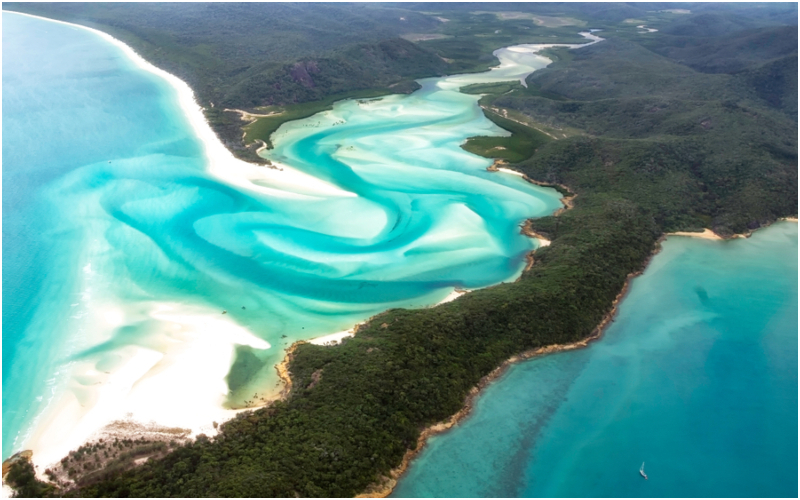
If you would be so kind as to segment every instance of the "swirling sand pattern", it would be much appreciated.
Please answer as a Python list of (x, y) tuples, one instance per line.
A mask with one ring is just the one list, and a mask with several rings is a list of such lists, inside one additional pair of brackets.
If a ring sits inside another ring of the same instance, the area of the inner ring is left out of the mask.
[[(4, 210), (4, 424), (3, 456), (23, 446), (34, 446), (38, 456), (54, 460), (111, 419), (125, 417), (212, 432), (211, 421), (230, 417), (224, 408), (272, 396), (280, 389), (274, 368), (291, 342), (341, 331), (389, 307), (429, 307), (457, 288), (477, 288), (517, 278), (535, 241), (520, 235), (518, 226), (525, 218), (547, 215), (561, 206), (557, 192), (528, 184), (516, 176), (486, 172), (490, 161), (465, 152), (458, 146), (469, 136), (507, 134), (484, 117), (474, 97), (456, 92), (460, 84), (521, 78), (548, 63), (530, 48), (497, 51), (503, 65), (491, 73), (421, 81), (424, 88), (412, 95), (336, 103), (333, 110), (285, 125), (275, 134), (275, 149), (266, 153), (283, 170), (210, 163), (208, 144), (178, 104), (180, 89), (132, 62), (128, 53), (94, 33), (65, 24), (4, 13)], [(256, 364), (231, 392), (225, 381), (237, 346), (247, 346)], [(42, 137), (42, 148), (31, 148), (30, 137)], [(248, 167), (253, 174), (245, 178), (235, 173)]]

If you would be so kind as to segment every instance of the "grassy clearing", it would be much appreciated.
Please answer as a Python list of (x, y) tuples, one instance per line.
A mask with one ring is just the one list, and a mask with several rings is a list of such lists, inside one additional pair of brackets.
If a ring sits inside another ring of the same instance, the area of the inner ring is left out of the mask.
[(552, 140), (552, 139), (542, 132), (509, 119), (505, 118), (498, 114), (484, 108), (485, 116), (500, 127), (512, 133), (511, 137), (494, 137), (482, 136), (469, 138), (462, 148), (474, 154), (490, 158), (497, 158), (505, 160), (511, 163), (518, 163), (530, 158), (539, 147)]

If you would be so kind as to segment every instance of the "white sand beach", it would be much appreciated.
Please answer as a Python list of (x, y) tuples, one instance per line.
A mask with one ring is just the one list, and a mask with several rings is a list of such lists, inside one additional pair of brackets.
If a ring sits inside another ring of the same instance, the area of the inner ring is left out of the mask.
[[(346, 196), (355, 196), (355, 194), (342, 190), (337, 187), (285, 165), (277, 165), (273, 168), (248, 163), (236, 158), (224, 146), (211, 128), (195, 98), (194, 93), (187, 83), (175, 76), (151, 64), (138, 54), (128, 45), (104, 32), (81, 25), (15, 12), (15, 14), (42, 19), (90, 31), (122, 50), (139, 68), (152, 73), (164, 79), (176, 90), (178, 102), (187, 119), (205, 148), (209, 173), (221, 180), (241, 188), (272, 196), (293, 197), (297, 195)], [(264, 186), (273, 183), (275, 187)]]
[[(128, 346), (114, 350), (115, 362), (72, 362), (66, 368), (69, 374), (68, 381), (56, 390), (46, 410), (37, 419), (30, 434), (24, 439), (23, 448), (34, 450), (33, 461), (41, 471), (97, 435), (112, 422), (124, 420), (156, 425), (189, 429), (192, 436), (202, 433), (212, 435), (216, 433), (213, 422), (223, 422), (238, 413), (222, 407), (227, 391), (226, 376), (233, 360), (235, 345), (248, 345), (262, 350), (271, 346), (217, 312), (178, 304), (149, 304), (148, 316), (169, 331), (154, 332), (152, 345)], [(177, 77), (150, 64), (127, 45), (104, 32), (83, 26), (26, 14), (19, 14), (90, 31), (119, 48), (140, 68), (163, 78), (175, 89), (180, 106), (205, 148), (209, 173), (226, 183), (268, 196), (304, 198), (340, 196), (352, 198), (356, 195), (285, 165), (273, 164), (273, 168), (251, 164), (235, 158), (224, 146), (210, 127), (189, 86)], [(113, 308), (98, 314), (97, 336), (110, 336), (111, 328), (135, 321), (142, 311), (131, 312)]]
[[(145, 345), (127, 346), (97, 360), (76, 362), (69, 369), (71, 376), (63, 395), (56, 398), (42, 417), (25, 446), (34, 452), (33, 461), (42, 468), (58, 461), (70, 451), (79, 447), (112, 422), (132, 421), (144, 424), (189, 429), (191, 437), (201, 433), (213, 436), (216, 432), (212, 422), (222, 422), (236, 415), (237, 411), (224, 409), (223, 404), (228, 390), (225, 378), (233, 361), (235, 345), (246, 345), (259, 349), (267, 349), (271, 346), (220, 314), (178, 304), (154, 303), (146, 314), (161, 327), (146, 339)], [(137, 319), (123, 316), (119, 318), (124, 324)]]
[[(33, 449), (33, 461), (42, 471), (101, 432), (104, 427), (120, 420), (188, 429), (192, 435), (216, 433), (213, 422), (224, 422), (238, 412), (223, 408), (228, 389), (225, 379), (233, 362), (236, 345), (246, 345), (258, 349), (269, 349), (270, 345), (216, 310), (179, 303), (137, 301), (127, 304), (114, 303), (112, 298), (106, 303), (94, 301), (85, 324), (90, 335), (85, 349), (107, 343), (94, 355), (85, 355), (65, 366), (46, 409), (33, 424), (33, 429), (22, 444), (23, 449)], [(204, 147), (208, 162), (207, 171), (222, 182), (264, 196), (291, 197), (356, 197), (353, 193), (282, 164), (273, 162), (272, 167), (251, 164), (235, 158), (222, 144), (207, 122), (191, 88), (183, 81), (147, 62), (130, 47), (106, 33), (87, 27), (39, 17), (93, 33), (122, 50), (138, 67), (162, 78), (174, 88), (180, 106)], [(465, 222), (457, 231), (443, 223), (415, 242), (417, 246), (432, 245), (458, 238), (469, 238), (468, 229), (482, 235), (483, 219), (463, 205), (458, 205), (450, 210)], [(140, 326), (147, 334), (128, 344), (114, 345), (114, 334), (121, 326)], [(328, 345), (353, 335), (354, 329), (319, 337), (310, 343)], [(467, 291), (454, 290), (438, 304), (454, 300)], [(467, 259), (469, 254), (460, 250), (450, 256)], [(402, 106), (392, 112), (403, 115)]]
[(668, 233), (668, 236), (682, 236), (699, 238), (713, 240), (722, 240), (723, 238), (712, 231), (706, 228), (703, 232), (680, 232)]
[(341, 343), (344, 338), (352, 337), (355, 333), (355, 328), (350, 330), (344, 331), (331, 334), (315, 338), (308, 341), (311, 344), (324, 346), (329, 345), (336, 345)]
[(465, 294), (470, 292), (472, 290), (459, 289), (455, 289), (450, 293), (443, 299), (433, 306), (435, 307), (439, 305), (453, 301)]
[(510, 169), (501, 167), (497, 167), (497, 171), (502, 172), (513, 175), (515, 175), (520, 177), (524, 177), (524, 174), (520, 172)]

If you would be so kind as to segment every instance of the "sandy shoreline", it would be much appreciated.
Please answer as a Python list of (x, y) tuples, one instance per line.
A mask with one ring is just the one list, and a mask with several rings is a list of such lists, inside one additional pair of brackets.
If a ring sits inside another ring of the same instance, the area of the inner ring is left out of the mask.
[[(355, 196), (348, 192), (284, 165), (276, 169), (268, 169), (236, 159), (222, 144), (208, 124), (201, 108), (195, 100), (194, 93), (185, 82), (147, 62), (127, 45), (105, 33), (88, 27), (37, 16), (28, 16), (89, 30), (121, 49), (141, 68), (159, 76), (171, 84), (178, 94), (180, 106), (203, 144), (209, 164), (208, 171), (220, 179), (241, 188), (273, 196)], [(612, 309), (593, 333), (585, 339), (571, 344), (541, 347), (510, 358), (480, 381), (471, 391), (464, 408), (452, 417), (423, 431), (416, 451), (403, 459), (402, 474), (409, 462), (421, 449), (428, 437), (450, 428), (470, 413), (474, 399), (486, 385), (503, 374), (511, 364), (545, 354), (584, 347), (600, 336), (615, 314), (617, 305), (627, 291), (631, 278), (637, 274), (630, 276), (614, 303)], [(165, 405), (175, 394), (167, 388), (183, 383), (179, 361), (164, 362), (164, 356), (146, 348), (132, 353), (124, 368), (114, 373), (104, 385), (108, 392), (131, 390), (139, 381), (148, 379), (147, 374), (172, 374), (173, 379), (181, 381), (165, 385), (161, 392)], [(214, 435), (209, 423), (216, 418), (222, 421), (233, 417), (236, 411), (219, 408), (223, 413), (206, 409), (198, 412), (198, 406), (185, 407), (186, 412), (173, 415), (178, 421), (189, 422), (201, 420), (206, 423), (189, 425), (192, 436), (201, 432)], [(106, 399), (103, 408), (105, 412), (87, 420), (80, 435), (89, 436), (79, 442), (73, 435), (67, 444), (60, 444), (58, 449), (76, 448), (96, 435), (88, 432), (102, 421), (107, 421), (112, 412), (118, 413), (114, 398)], [(40, 441), (59, 439), (64, 430), (62, 420), (67, 416), (81, 415), (78, 420), (86, 417), (73, 401), (68, 401), (55, 408), (60, 425), (46, 428), (35, 440)], [(299, 342), (291, 346), (282, 362), (276, 366), (279, 376), (285, 383), (279, 397), (283, 398), (290, 392), (292, 381), (287, 367)], [(200, 314), (166, 316), (158, 318), (194, 328), (221, 326), (217, 323), (198, 325), (198, 320), (207, 321), (206, 315)], [(220, 345), (206, 345), (201, 342), (204, 355), (193, 357), (192, 370), (200, 368), (207, 372), (209, 357), (219, 358)], [(332, 334), (307, 341), (317, 345), (331, 345), (355, 334), (357, 327), (352, 330)], [(56, 456), (59, 452), (34, 448), (37, 463), (41, 460), (43, 466), (51, 463), (47, 457)], [(287, 188), (291, 192), (254, 184), (254, 180), (269, 181)], [(454, 291), (436, 305), (454, 300), (467, 291)], [(533, 181), (523, 174), (506, 168), (496, 170), (520, 176), (535, 184), (551, 186)], [(540, 247), (549, 245), (550, 241), (531, 230), (529, 236), (539, 239)], [(252, 339), (238, 338), (258, 348), (269, 348)], [(563, 199), (566, 207), (557, 211), (556, 215), (571, 207), (573, 196)], [(723, 239), (707, 229), (709, 239)], [(672, 233), (684, 236), (697, 236), (699, 233)]]
[(666, 234), (669, 236), (682, 236), (713, 240), (722, 240), (723, 238), (712, 231), (706, 228), (701, 232), (675, 232)]
[[(20, 448), (33, 450), (33, 461), (39, 471), (58, 461), (70, 451), (107, 433), (110, 426), (122, 421), (149, 426), (180, 427), (190, 436), (216, 434), (215, 422), (219, 423), (234, 417), (238, 411), (225, 409), (223, 404), (228, 391), (225, 380), (234, 356), (234, 344), (248, 345), (260, 349), (268, 349), (270, 345), (215, 311), (162, 303), (149, 303), (147, 316), (165, 325), (172, 325), (173, 330), (158, 334), (159, 348), (128, 346), (113, 352), (118, 359), (109, 371), (100, 370), (93, 362), (72, 363), (69, 368), (71, 376), (64, 389), (34, 422), (32, 430)], [(181, 111), (203, 147), (209, 174), (228, 184), (263, 195), (298, 198), (309, 198), (339, 196), (351, 198), (354, 194), (285, 165), (268, 168), (236, 159), (223, 145), (211, 128), (190, 87), (177, 77), (150, 64), (127, 45), (104, 32), (80, 25), (32, 15), (4, 10), (6, 14), (25, 16), (89, 31), (117, 48), (140, 69), (160, 77), (172, 87)], [(132, 321), (131, 312), (115, 310), (108, 313), (122, 321)], [(104, 325), (97, 333), (102, 337), (109, 326)], [(75, 380), (93, 380), (89, 386)]]
[[(236, 345), (248, 345), (256, 349), (269, 349), (271, 345), (219, 314), (178, 304), (152, 303), (145, 315), (161, 327), (149, 334), (147, 346), (127, 345), (100, 356), (76, 362), (70, 367), (65, 389), (49, 406), (34, 425), (34, 430), (23, 445), (34, 452), (33, 462), (42, 471), (82, 445), (109, 435), (119, 435), (120, 421), (141, 434), (141, 428), (181, 428), (189, 438), (202, 433), (210, 436), (216, 434), (215, 422), (220, 423), (234, 417), (239, 411), (223, 407), (229, 389), (225, 380), (234, 358)], [(114, 362), (108, 369), (104, 366), (110, 358)]]
[[(352, 328), (348, 330), (325, 335), (305, 341), (300, 341), (295, 344), (306, 343), (323, 346), (331, 346), (340, 344), (345, 338), (349, 338), (355, 336), (361, 326), (372, 320), (374, 317), (366, 321), (357, 324)], [(427, 307), (434, 307), (451, 302), (468, 293), (473, 290), (462, 289), (457, 287), (444, 298), (438, 302)]]
[(744, 238), (749, 238), (756, 231), (770, 226), (776, 222), (791, 222), (798, 223), (798, 217), (781, 217), (772, 222), (770, 222), (746, 233), (739, 233), (728, 236), (722, 236), (714, 232), (710, 229), (706, 228), (701, 232), (687, 232), (683, 231), (667, 233), (663, 236), (676, 236), (691, 237), (710, 240), (718, 240), (716, 241)]
[[(34, 448), (36, 464), (48, 465), (58, 460), (71, 450), (98, 436), (107, 425), (119, 420), (119, 408), (137, 406), (136, 421), (162, 423), (163, 412), (151, 411), (158, 405), (132, 405), (129, 396), (135, 387), (158, 385), (152, 391), (159, 403), (168, 403), (169, 383), (152, 384), (146, 381), (158, 380), (163, 383), (165, 372), (175, 381), (179, 378), (174, 367), (183, 364), (175, 355), (156, 350), (131, 346), (125, 353), (123, 363), (111, 372), (101, 373), (88, 363), (74, 369), (83, 376), (96, 377), (98, 386), (87, 403), (68, 391), (46, 409), (32, 434), (25, 441), (25, 447)], [(209, 173), (226, 183), (265, 195), (287, 197), (336, 196), (355, 196), (351, 193), (279, 163), (269, 169), (237, 159), (224, 146), (210, 127), (192, 89), (182, 80), (148, 62), (125, 43), (102, 31), (81, 25), (13, 11), (13, 15), (22, 15), (89, 31), (119, 49), (136, 67), (159, 77), (169, 84), (175, 92), (178, 105), (203, 147)], [(188, 404), (186, 412), (172, 412), (169, 425), (178, 420), (195, 435), (201, 432), (212, 434), (211, 421), (232, 418), (232, 410), (225, 410), (217, 403), (199, 408), (197, 404)], [(202, 328), (202, 319), (210, 316), (209, 314), (184, 315), (174, 323), (190, 328)], [(205, 349), (203, 355), (193, 356), (195, 362), (185, 370), (192, 373), (204, 366), (209, 366), (211, 349)], [(325, 345), (340, 342), (354, 331), (334, 333), (311, 341)], [(195, 339), (181, 343), (183, 350), (196, 351), (202, 343)], [(467, 291), (455, 290), (436, 305), (454, 300)], [(233, 109), (246, 120), (262, 116)], [(211, 383), (221, 388), (226, 374), (222, 373)], [(264, 349), (256, 340), (247, 339), (242, 341)], [(231, 345), (215, 346), (218, 354), (222, 348), (230, 351)], [(540, 247), (550, 243), (540, 238)], [(502, 169), (514, 175), (523, 175), (507, 169)], [(225, 322), (225, 328), (231, 327), (233, 322)], [(595, 42), (601, 39), (585, 35)], [(224, 321), (217, 318), (211, 325)], [(186, 420), (176, 416), (193, 417)]]
[[(158, 76), (171, 85), (177, 95), (177, 101), (185, 117), (203, 146), (208, 165), (207, 170), (210, 174), (227, 183), (249, 191), (253, 191), (272, 196), (295, 197), (294, 195), (355, 196), (355, 195), (283, 164), (278, 168), (266, 168), (262, 165), (252, 164), (238, 159), (224, 146), (210, 126), (203, 113), (203, 109), (197, 102), (193, 90), (181, 79), (151, 64), (123, 42), (102, 31), (81, 25), (33, 15), (3, 10), (3, 12), (34, 18), (78, 28), (91, 32), (118, 48), (139, 68)], [(277, 185), (280, 189), (263, 186), (264, 182)]]
[(341, 343), (344, 338), (348, 338), (354, 336), (357, 329), (358, 324), (357, 326), (349, 330), (326, 335), (312, 339), (307, 342), (314, 345), (329, 346), (327, 345), (337, 345)]
[[(456, 425), (470, 414), (475, 400), (486, 386), (503, 375), (511, 365), (539, 356), (586, 347), (591, 342), (601, 337), (603, 332), (616, 314), (618, 306), (627, 293), (632, 279), (644, 272), (653, 256), (661, 249), (659, 240), (654, 251), (638, 272), (629, 274), (622, 289), (613, 302), (611, 308), (591, 334), (582, 340), (566, 344), (554, 344), (525, 351), (509, 358), (479, 381), (470, 391), (461, 410), (447, 419), (423, 429), (414, 450), (407, 450), (399, 466), (391, 471), (388, 477), (384, 476), (381, 482), (370, 484), (364, 492), (356, 496), (356, 498), (384, 498), (391, 494), (400, 478), (407, 469), (411, 461), (423, 450), (428, 438), (444, 432)], [(540, 243), (539, 248), (549, 246), (552, 242), (532, 229), (532, 220), (528, 219), (521, 225), (521, 234), (537, 239)], [(545, 187), (552, 187), (553, 184), (537, 181), (520, 172), (497, 166), (505, 163), (500, 159), (486, 170), (493, 171), (501, 171), (521, 176), (528, 182)], [(573, 200), (578, 195), (574, 193), (561, 199), (564, 207), (555, 211), (553, 215), (556, 216), (573, 207)], [(535, 249), (527, 255), (528, 262), (525, 271), (530, 270), (534, 263)], [(566, 186), (559, 184), (564, 191), (572, 193)]]

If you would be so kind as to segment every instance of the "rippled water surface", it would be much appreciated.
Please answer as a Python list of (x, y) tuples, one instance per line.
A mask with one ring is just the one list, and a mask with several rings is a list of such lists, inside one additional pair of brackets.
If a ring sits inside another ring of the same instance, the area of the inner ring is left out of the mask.
[[(449, 433), (434, 437), (402, 478), (393, 495), (401, 497), (797, 497), (798, 476), (798, 235), (796, 223), (778, 223), (746, 239), (721, 242), (671, 236), (643, 275), (635, 279), (617, 317), (602, 338), (585, 349), (557, 354), (518, 364), (479, 397), (473, 415)], [(643, 461), (649, 480), (638, 476)]]
[[(235, 405), (276, 391), (274, 365), (291, 342), (344, 330), (389, 307), (426, 307), (444, 298), (454, 287), (475, 288), (515, 279), (536, 242), (519, 234), (518, 226), (525, 218), (549, 214), (560, 206), (558, 193), (528, 184), (516, 176), (485, 171), (491, 161), (464, 152), (459, 146), (469, 136), (508, 134), (486, 119), (476, 104), (478, 97), (456, 92), (460, 84), (517, 79), (549, 62), (525, 47), (499, 51), (500, 69), (472, 77), (422, 80), (423, 89), (410, 95), (338, 103), (332, 110), (280, 128), (268, 157), (317, 178), (307, 183), (282, 178), (279, 171), (237, 180), (223, 166), (210, 175), (204, 148), (177, 102), (176, 90), (159, 77), (136, 66), (120, 49), (86, 30), (38, 19), (3, 13), (3, 457), (23, 446), (45, 408), (61, 405), (85, 435), (108, 416), (128, 412), (169, 425), (189, 425), (181, 419), (202, 417), (191, 409), (204, 402), (211, 406)], [(57, 440), (73, 431), (62, 427), (45, 438)], [(244, 368), (224, 379), (235, 358)]]

